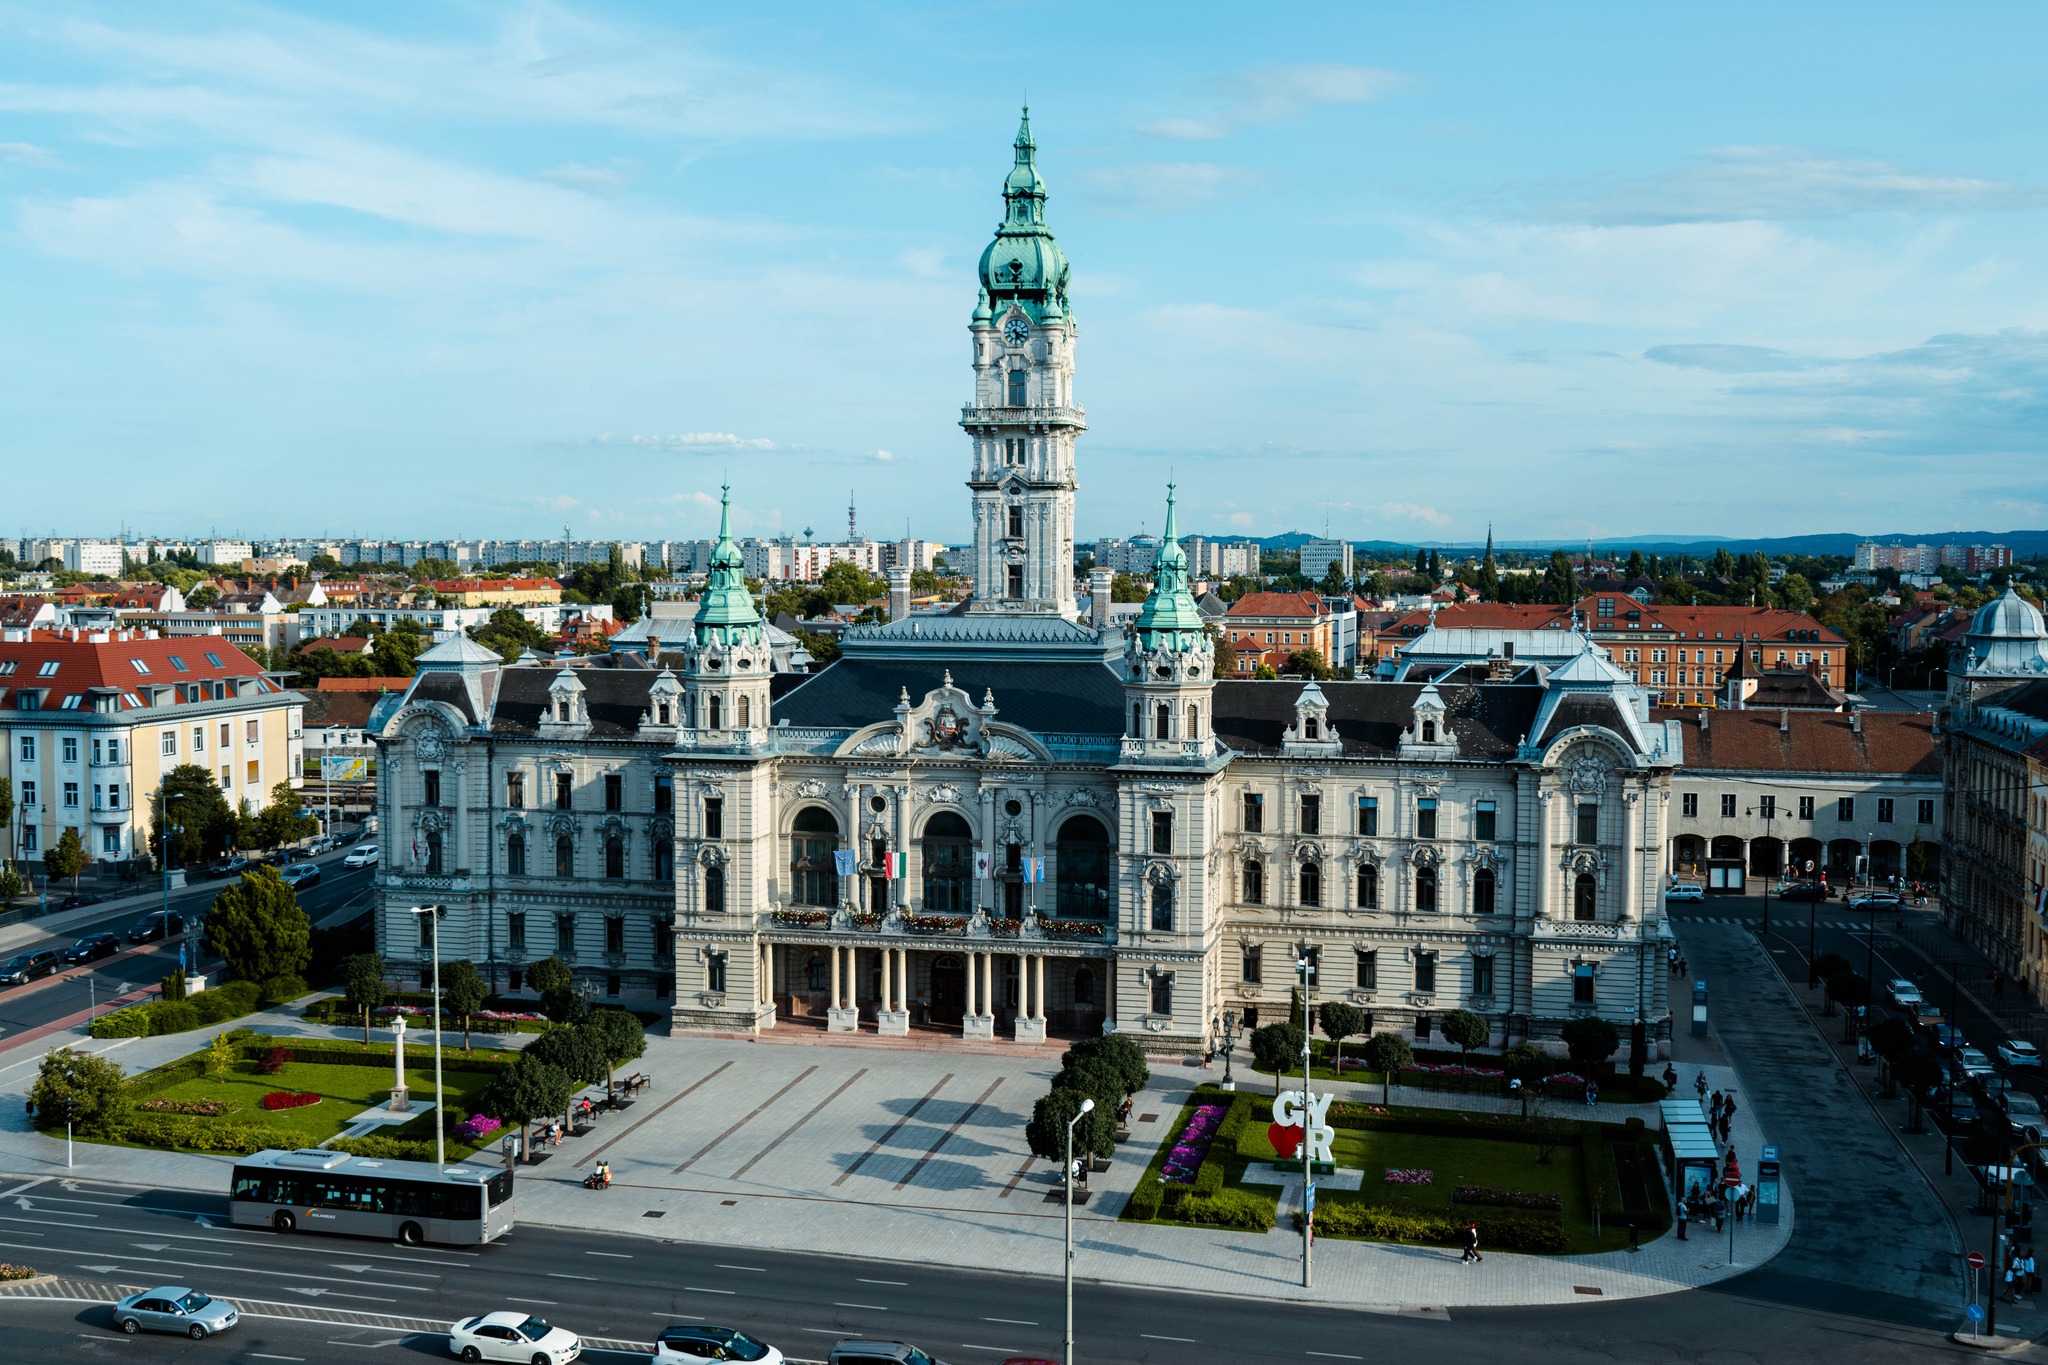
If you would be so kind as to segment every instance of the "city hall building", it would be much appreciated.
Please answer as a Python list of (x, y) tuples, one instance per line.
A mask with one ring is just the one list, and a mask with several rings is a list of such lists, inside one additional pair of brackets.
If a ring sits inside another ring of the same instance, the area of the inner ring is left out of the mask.
[(1291, 988), (1360, 1005), (1374, 1026), (1427, 1039), (1443, 1013), (1469, 1008), (1494, 1022), (1494, 1041), (1552, 1041), (1570, 1018), (1597, 1013), (1658, 1050), (1670, 1033), (1661, 878), (1680, 735), (1650, 716), (1647, 694), (1588, 637), (1542, 663), (1456, 662), (1396, 682), (1219, 681), (1176, 531), (1172, 488), (1150, 595), (1129, 631), (1110, 625), (1108, 572), (1079, 601), (1073, 566), (1077, 477), (1076, 323), (1026, 120), (969, 325), (974, 387), (963, 414), (974, 530), (972, 598), (940, 614), (911, 613), (906, 571), (892, 573), (891, 620), (847, 631), (840, 659), (812, 674), (778, 672), (726, 517), (687, 633), (570, 664), (514, 663), (460, 636), (425, 653), (410, 689), (381, 703), (369, 722), (381, 759), (380, 945), (394, 970), (427, 972), (427, 949), (414, 905), (441, 904), (441, 955), (472, 958), (499, 990), (521, 990), (534, 961), (559, 955), (595, 999), (670, 1011), (676, 1028), (747, 1034), (791, 1026), (900, 1035), (916, 1029), (1027, 1042), (1112, 1029), (1142, 1036), (1149, 1051), (1201, 1051), (1228, 1010), (1251, 1022), (1285, 1019)]

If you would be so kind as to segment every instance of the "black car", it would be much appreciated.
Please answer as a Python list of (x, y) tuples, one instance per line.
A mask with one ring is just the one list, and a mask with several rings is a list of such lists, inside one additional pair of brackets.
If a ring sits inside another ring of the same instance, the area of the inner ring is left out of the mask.
[(62, 957), (66, 965), (77, 965), (112, 956), (121, 950), (121, 941), (117, 935), (110, 933), (101, 933), (79, 939), (71, 948), (64, 950)]
[(1796, 884), (1788, 887), (1779, 893), (1779, 898), (1784, 901), (1793, 902), (1820, 902), (1829, 899), (1830, 893), (1828, 888), (1818, 882)]
[(21, 954), (9, 959), (4, 965), (0, 965), (0, 984), (20, 985), (39, 978), (51, 975), (61, 968), (57, 950), (45, 950), (38, 952)]
[(76, 893), (62, 900), (58, 907), (59, 911), (80, 908), (100, 903), (102, 898), (96, 895), (81, 893)]
[[(126, 936), (128, 943), (135, 944), (153, 942), (165, 937), (165, 916), (160, 913), (147, 916), (137, 921), (128, 931)], [(169, 933), (173, 936), (183, 933), (184, 921), (179, 913), (174, 912), (169, 915)]]

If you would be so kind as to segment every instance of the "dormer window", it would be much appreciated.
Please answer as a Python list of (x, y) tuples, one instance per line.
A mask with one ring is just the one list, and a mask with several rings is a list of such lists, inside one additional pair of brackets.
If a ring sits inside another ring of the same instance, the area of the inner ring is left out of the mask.
[(1307, 740), (1316, 740), (1320, 738), (1318, 718), (1312, 716), (1304, 717), (1303, 728), (1303, 737)]
[(1434, 720), (1424, 720), (1421, 724), (1421, 743), (1435, 743), (1437, 739), (1437, 726)]

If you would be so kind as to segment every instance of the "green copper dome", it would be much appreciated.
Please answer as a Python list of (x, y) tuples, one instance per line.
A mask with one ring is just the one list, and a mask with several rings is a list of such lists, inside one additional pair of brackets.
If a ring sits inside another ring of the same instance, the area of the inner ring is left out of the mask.
[(1015, 164), (1004, 185), (1005, 217), (980, 261), (980, 281), (994, 314), (999, 315), (1012, 303), (1019, 304), (1036, 322), (1060, 318), (1068, 312), (1067, 292), (1071, 267), (1046, 224), (1044, 209), (1047, 191), (1037, 168), (1027, 106), (1015, 142)]
[(1174, 484), (1169, 484), (1166, 520), (1159, 552), (1156, 559), (1154, 584), (1135, 622), (1142, 646), (1148, 650), (1167, 649), (1182, 651), (1211, 648), (1195, 601), (1188, 587), (1188, 561), (1177, 540)]
[(711, 556), (708, 583), (692, 626), (699, 645), (757, 643), (762, 639), (761, 620), (745, 581), (743, 556), (730, 534), (729, 509), (729, 486), (721, 489), (721, 521), (719, 538)]

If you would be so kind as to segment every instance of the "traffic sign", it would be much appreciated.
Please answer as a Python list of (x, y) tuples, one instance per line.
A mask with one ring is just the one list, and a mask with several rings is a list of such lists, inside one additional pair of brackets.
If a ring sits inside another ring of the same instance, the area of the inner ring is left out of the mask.
[(1966, 1258), (1968, 1266), (1973, 1270), (1980, 1269), (1985, 1265), (1985, 1256), (1979, 1252), (1971, 1251)]
[(1969, 1320), (1974, 1323), (1982, 1322), (1986, 1316), (1983, 1306), (1973, 1303), (1966, 1307), (1966, 1315)]

